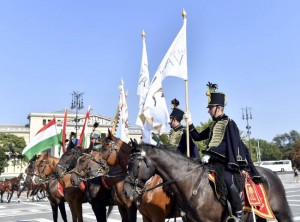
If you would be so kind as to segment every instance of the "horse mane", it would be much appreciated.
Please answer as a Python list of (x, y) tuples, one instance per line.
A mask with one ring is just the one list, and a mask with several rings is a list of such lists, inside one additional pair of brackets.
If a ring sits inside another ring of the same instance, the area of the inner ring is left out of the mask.
[(150, 144), (144, 143), (140, 144), (138, 144), (136, 151), (140, 152), (144, 149), (150, 149), (150, 148), (159, 150), (165, 152), (169, 153), (170, 155), (176, 159), (179, 159), (183, 161), (187, 161), (192, 163), (195, 164), (199, 164), (199, 161), (194, 159), (189, 158), (185, 155), (177, 151), (174, 146), (166, 145), (155, 146)]

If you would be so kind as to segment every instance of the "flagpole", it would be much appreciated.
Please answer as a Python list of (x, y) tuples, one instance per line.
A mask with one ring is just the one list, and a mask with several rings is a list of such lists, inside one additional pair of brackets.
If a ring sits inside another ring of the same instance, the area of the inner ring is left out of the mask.
[[(189, 129), (189, 125), (187, 119), (187, 115), (186, 118), (186, 136), (187, 157), (190, 157), (190, 144)], [(185, 92), (186, 108), (186, 112), (187, 114), (189, 112), (189, 108), (188, 104), (189, 106), (188, 95), (188, 79), (186, 79), (185, 82)], [(183, 18), (185, 24), (186, 22), (186, 12), (183, 8), (182, 15)]]

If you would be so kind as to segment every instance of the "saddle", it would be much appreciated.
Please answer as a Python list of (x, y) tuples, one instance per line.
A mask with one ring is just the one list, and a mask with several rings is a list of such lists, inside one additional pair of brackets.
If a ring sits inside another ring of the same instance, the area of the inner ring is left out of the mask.
[[(244, 198), (244, 204), (243, 211), (250, 212), (253, 210), (256, 215), (267, 220), (276, 220), (276, 219), (272, 211), (267, 198), (265, 190), (262, 184), (260, 183), (258, 184), (253, 182), (253, 181), (248, 172), (243, 172), (242, 175), (245, 180), (245, 185), (243, 190), (242, 190)], [(213, 183), (215, 192), (218, 198), (223, 205), (224, 194), (217, 193), (221, 190), (217, 188), (216, 175), (215, 173), (208, 173), (208, 178), (211, 183)]]
[[(57, 185), (57, 189), (61, 196), (64, 196), (64, 188), (60, 182), (58, 180)], [(86, 187), (83, 181), (79, 184), (79, 188), (83, 191), (85, 191)]]

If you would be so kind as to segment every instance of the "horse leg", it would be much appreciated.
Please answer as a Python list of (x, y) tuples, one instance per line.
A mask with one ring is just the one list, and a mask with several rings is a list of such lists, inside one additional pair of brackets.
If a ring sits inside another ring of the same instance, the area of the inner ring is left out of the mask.
[(130, 222), (128, 219), (127, 213), (127, 209), (123, 206), (122, 205), (118, 205), (119, 212), (121, 216), (122, 220), (122, 222)]
[(25, 190), (25, 186), (23, 186), (23, 188), (19, 191), (17, 195), (18, 201), (19, 203), (20, 201), (20, 197), (21, 193)]
[(77, 202), (76, 200), (75, 207), (75, 208), (77, 215), (78, 222), (83, 222), (82, 209), (82, 203), (81, 202)]
[(58, 205), (56, 203), (52, 202), (50, 202), (51, 207), (52, 209), (53, 221), (55, 222), (59, 221), (57, 220), (58, 218)]
[(64, 201), (60, 201), (59, 205), (58, 205), (61, 215), (62, 218), (64, 222), (67, 222), (67, 216), (65, 208), (65, 202)]
[(1, 203), (3, 203), (3, 197), (4, 191), (1, 191)]
[(9, 195), (8, 193), (8, 202), (9, 204), (14, 193), (14, 189), (13, 189), (10, 196)]
[(75, 205), (74, 207), (73, 203), (70, 202), (68, 203), (71, 211), (72, 216), (72, 220), (73, 222), (77, 222), (77, 215)]
[(29, 201), (30, 193), (31, 195), (31, 190), (28, 190), (27, 193), (27, 201)]
[(133, 204), (125, 211), (127, 211), (128, 219), (130, 222), (136, 222), (137, 220), (137, 208), (135, 204)]
[(97, 220), (98, 221), (105, 222), (107, 221), (106, 212), (106, 206), (100, 203), (100, 201), (94, 198), (92, 198), (91, 201), (92, 208)]

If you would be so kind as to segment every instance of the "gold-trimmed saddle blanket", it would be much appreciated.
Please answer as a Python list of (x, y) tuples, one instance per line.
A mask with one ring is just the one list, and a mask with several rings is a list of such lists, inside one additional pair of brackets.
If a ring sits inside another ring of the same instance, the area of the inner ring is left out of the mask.
[[(245, 199), (245, 203), (243, 209), (243, 211), (252, 212), (252, 207), (253, 205), (254, 212), (258, 217), (264, 218), (268, 220), (273, 220), (277, 221), (272, 211), (267, 198), (266, 193), (262, 184), (260, 183), (258, 184), (254, 183), (248, 173), (245, 174), (243, 174), (245, 178), (245, 187), (243, 192)], [(208, 178), (214, 185), (215, 193), (216, 191), (215, 177), (214, 173), (208, 173)]]

